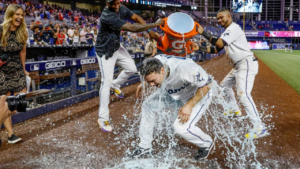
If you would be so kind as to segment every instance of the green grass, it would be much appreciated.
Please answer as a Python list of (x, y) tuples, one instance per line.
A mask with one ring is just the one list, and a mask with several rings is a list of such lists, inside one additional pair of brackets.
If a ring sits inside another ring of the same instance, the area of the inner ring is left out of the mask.
[(253, 50), (253, 51), (259, 59), (260, 59), (267, 65), (278, 75), (291, 86), (300, 94), (300, 50), (295, 50), (291, 53), (290, 51), (286, 52), (283, 50)]

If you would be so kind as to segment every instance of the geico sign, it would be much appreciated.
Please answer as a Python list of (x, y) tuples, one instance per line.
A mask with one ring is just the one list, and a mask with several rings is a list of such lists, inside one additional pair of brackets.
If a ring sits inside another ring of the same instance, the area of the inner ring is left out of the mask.
[(96, 63), (96, 61), (93, 57), (93, 59), (87, 59), (81, 60), (81, 65), (87, 64)]
[(66, 61), (58, 61), (60, 62), (56, 62), (46, 63), (45, 67), (47, 68), (45, 69), (50, 69), (64, 67), (66, 66)]
[(283, 44), (276, 45), (276, 48), (279, 49), (284, 49), (285, 47), (285, 45), (284, 44)]

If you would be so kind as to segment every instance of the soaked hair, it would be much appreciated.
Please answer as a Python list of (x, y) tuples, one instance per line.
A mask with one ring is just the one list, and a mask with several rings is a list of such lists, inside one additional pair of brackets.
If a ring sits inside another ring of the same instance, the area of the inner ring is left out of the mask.
[(141, 66), (140, 73), (142, 76), (146, 76), (154, 72), (159, 73), (160, 73), (160, 71), (163, 66), (162, 62), (159, 59), (155, 58), (149, 58), (145, 60), (144, 60)]
[(223, 8), (217, 11), (219, 12), (216, 13), (225, 12), (229, 12), (230, 14), (230, 9), (226, 8)]
[(4, 20), (2, 24), (1, 24), (3, 28), (3, 32), (1, 38), (1, 42), (2, 46), (6, 46), (7, 44), (7, 40), (8, 40), (11, 33), (10, 28), (10, 27), (12, 23), (13, 17), (18, 9), (22, 9), (23, 13), (24, 14), (23, 19), (19, 27), (17, 28), (16, 33), (16, 38), (18, 42), (23, 44), (24, 45), (25, 45), (28, 37), (26, 27), (27, 27), (25, 21), (25, 13), (21, 6), (17, 4), (10, 4), (7, 9), (5, 13)]

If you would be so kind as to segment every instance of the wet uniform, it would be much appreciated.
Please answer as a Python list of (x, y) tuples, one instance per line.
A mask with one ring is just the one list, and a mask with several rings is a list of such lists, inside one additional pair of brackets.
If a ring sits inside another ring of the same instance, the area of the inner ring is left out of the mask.
[(236, 84), (237, 91), (237, 95), (239, 98), (247, 113), (250, 117), (251, 121), (253, 125), (257, 124), (257, 127), (263, 128), (256, 106), (251, 96), (251, 93), (253, 86), (255, 78), (258, 72), (258, 63), (256, 59), (248, 46), (246, 37), (240, 26), (233, 22), (228, 28), (227, 26), (226, 30), (222, 34), (220, 38), (228, 44), (226, 46), (230, 57), (234, 65), (233, 69), (229, 73), (222, 81), (221, 86), (225, 88), (225, 92), (226, 92), (229, 103), (232, 105), (231, 109), (234, 113), (240, 111), (236, 101), (232, 87)]
[[(119, 38), (121, 30), (119, 29), (126, 23), (125, 18), (129, 19), (133, 16), (133, 12), (126, 7), (121, 5), (119, 9), (119, 13), (112, 12), (106, 7), (103, 11), (100, 19), (100, 23), (99, 30), (96, 42), (95, 47), (100, 68), (101, 72), (101, 85), (99, 93), (100, 98), (99, 115), (100, 122), (109, 121), (109, 110), (108, 108), (110, 92), (110, 88), (120, 88), (121, 83), (122, 84), (137, 71), (134, 61), (131, 56), (128, 52), (120, 43), (120, 38)], [(117, 79), (113, 80), (114, 70), (115, 64), (117, 64), (123, 68), (123, 71), (119, 75)]]
[(200, 147), (210, 147), (212, 144), (212, 138), (195, 125), (201, 118), (210, 104), (212, 96), (212, 92), (210, 91), (193, 107), (191, 115), (188, 122), (181, 124), (177, 116), (179, 109), (193, 97), (198, 89), (205, 86), (211, 82), (210, 76), (198, 65), (193, 60), (184, 58), (165, 55), (154, 56), (161, 61), (166, 66), (169, 71), (169, 75), (161, 86), (161, 88), (151, 95), (143, 102), (142, 109), (142, 116), (139, 133), (141, 142), (140, 142), (139, 146), (146, 149), (151, 148), (151, 144), (153, 140), (153, 130), (155, 123), (156, 116), (155, 113), (160, 113), (165, 109), (171, 110), (173, 115), (177, 117), (173, 125), (175, 132), (184, 139)]

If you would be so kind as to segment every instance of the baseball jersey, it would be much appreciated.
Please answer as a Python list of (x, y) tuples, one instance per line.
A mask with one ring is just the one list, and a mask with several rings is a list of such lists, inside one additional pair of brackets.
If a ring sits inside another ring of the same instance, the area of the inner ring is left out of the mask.
[(198, 65), (191, 59), (188, 58), (178, 57), (167, 55), (158, 55), (154, 57), (158, 59), (159, 59), (162, 63), (168, 65), (169, 69), (169, 76), (165, 78), (164, 84), (165, 82), (165, 89), (168, 94), (175, 100), (179, 100), (184, 103), (188, 102), (194, 95), (198, 89), (199, 88), (203, 87), (211, 82), (211, 79), (209, 75)]
[(233, 22), (232, 22), (229, 27), (227, 27), (225, 31), (222, 33), (220, 38), (224, 40), (227, 44), (228, 47), (227, 47), (229, 54), (229, 55), (232, 60), (234, 64), (243, 59), (249, 56), (253, 56), (253, 52), (251, 52), (249, 47), (247, 41), (246, 37), (243, 31), (239, 25)]

